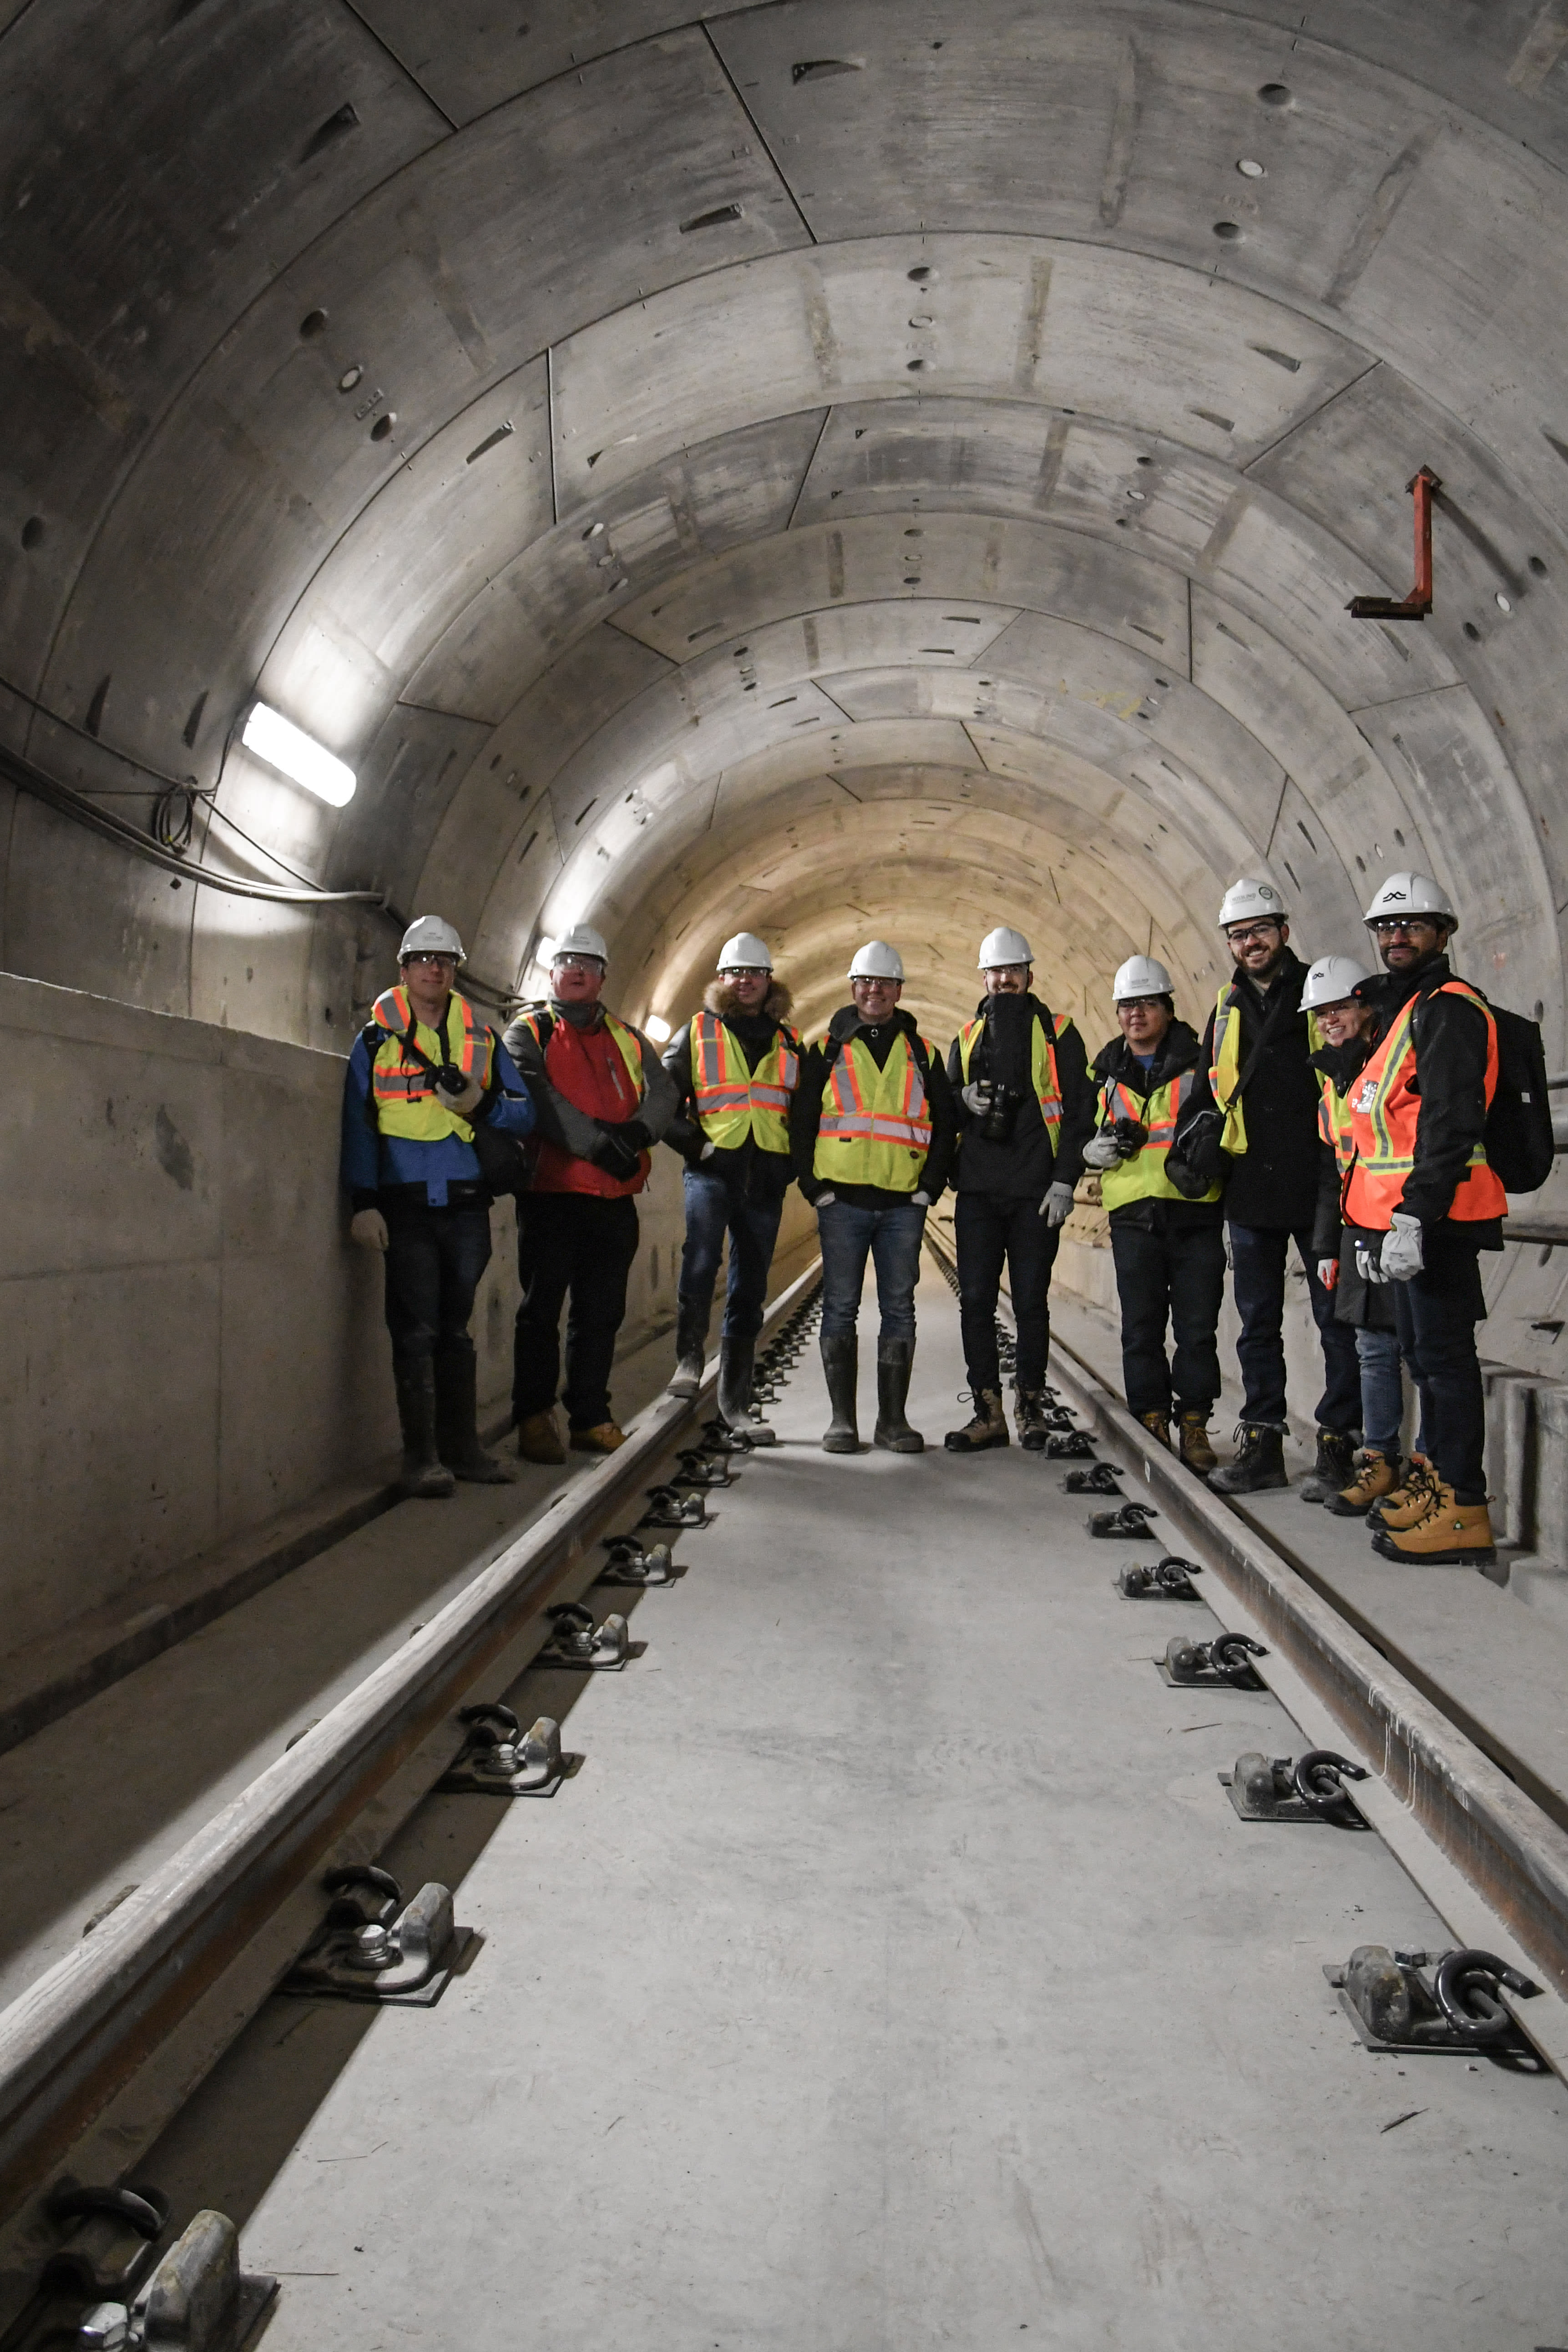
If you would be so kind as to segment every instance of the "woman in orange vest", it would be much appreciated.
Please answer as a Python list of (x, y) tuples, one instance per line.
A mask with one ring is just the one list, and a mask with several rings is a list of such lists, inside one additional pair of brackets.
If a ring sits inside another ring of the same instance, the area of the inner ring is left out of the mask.
[(1389, 1558), (1436, 1564), (1489, 1564), (1495, 1557), (1483, 1466), (1484, 1396), (1473, 1328), (1488, 1312), (1478, 1264), (1480, 1249), (1500, 1250), (1507, 1194), (1487, 1158), (1483, 1135), (1498, 1080), (1498, 1029), (1483, 996), (1451, 972), (1445, 950), (1457, 925), (1447, 895), (1428, 876), (1405, 871), (1386, 877), (1364, 917), (1385, 967), (1386, 980), (1367, 985), (1378, 1022), (1373, 1053), (1351, 1094), (1352, 1156), (1344, 1192), (1344, 1221), (1368, 1236), (1356, 1254), (1364, 1278), (1391, 1286), (1401, 1347), (1425, 1395), (1431, 1469), (1419, 1490), (1374, 1538), (1374, 1548)]

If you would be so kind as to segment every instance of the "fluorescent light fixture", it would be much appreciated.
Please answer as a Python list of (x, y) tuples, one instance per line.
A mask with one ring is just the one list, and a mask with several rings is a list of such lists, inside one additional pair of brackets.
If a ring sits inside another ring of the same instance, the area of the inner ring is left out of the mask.
[(333, 807), (344, 806), (353, 796), (357, 780), (354, 772), (288, 719), (262, 701), (256, 702), (247, 717), (241, 738), (244, 747), (273, 769)]
[(671, 1025), (658, 1014), (649, 1013), (645, 1020), (646, 1032), (655, 1044), (661, 1045), (668, 1041), (673, 1033)]

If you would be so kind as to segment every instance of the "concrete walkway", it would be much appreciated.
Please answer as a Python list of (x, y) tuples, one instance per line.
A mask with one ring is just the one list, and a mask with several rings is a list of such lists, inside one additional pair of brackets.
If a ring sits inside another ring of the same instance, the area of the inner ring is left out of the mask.
[(1110, 1581), (1121, 1552), (1089, 1539), (1059, 1468), (1017, 1452), (965, 1463), (940, 1452), (962, 1376), (953, 1301), (933, 1274), (923, 1284), (914, 1412), (934, 1447), (919, 1460), (821, 1454), (826, 1401), (813, 1349), (774, 1413), (785, 1444), (747, 1463), (710, 1529), (681, 1539), (688, 1576), (637, 1608), (647, 1657), (615, 1677), (525, 1676), (519, 1708), (565, 1707), (586, 1768), (548, 1805), (433, 1797), (386, 1858), (406, 1883), (444, 1876), (485, 1944), (434, 2011), (372, 2013), (331, 2004), (269, 2003), (144, 2168), (184, 2207), (212, 2201), (242, 2222), (247, 2263), (285, 2273), (267, 2352), (416, 2346), (443, 2352), (908, 2352), (1016, 2344), (1162, 2352), (1514, 2352), (1568, 2343), (1568, 2093), (1466, 2057), (1370, 2057), (1321, 1974), (1360, 1941), (1447, 1945), (1426, 1903), (1372, 1835), (1240, 1824), (1215, 1778), (1241, 1748), (1300, 1746), (1271, 1696), (1169, 1689), (1149, 1662), (1173, 1627), (1208, 1624), (1203, 1609), (1122, 1601)]

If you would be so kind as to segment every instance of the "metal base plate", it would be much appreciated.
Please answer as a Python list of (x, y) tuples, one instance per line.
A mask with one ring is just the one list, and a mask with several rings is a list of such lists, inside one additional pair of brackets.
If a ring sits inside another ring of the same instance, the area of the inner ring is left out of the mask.
[(673, 1563), (668, 1575), (658, 1578), (647, 1578), (624, 1572), (614, 1567), (602, 1570), (595, 1580), (597, 1585), (617, 1590), (653, 1591), (666, 1589), (687, 1573), (686, 1563)]
[(1390, 2042), (1374, 2037), (1357, 2010), (1342, 1982), (1343, 1966), (1324, 1964), (1323, 1976), (1336, 1990), (1341, 2004), (1364, 2047), (1373, 2054), (1426, 2055), (1464, 2054), (1473, 2061), (1482, 2057), (1500, 2058), (1511, 2066), (1524, 2060), (1535, 2062), (1527, 2071), (1549, 2071), (1520, 2031), (1500, 2042), (1479, 2044), (1459, 2037), (1417, 2042)]
[(1177, 1679), (1170, 1672), (1163, 1657), (1152, 1660), (1163, 1680), (1170, 1687), (1184, 1691), (1210, 1693), (1227, 1689), (1244, 1693), (1261, 1693), (1268, 1687), (1255, 1675), (1247, 1682), (1234, 1682), (1217, 1675), (1206, 1674), (1190, 1680)]
[[(1141, 1601), (1166, 1601), (1186, 1605), (1202, 1601), (1203, 1595), (1194, 1589), (1185, 1592), (1173, 1592), (1157, 1587), (1141, 1593), (1131, 1594), (1124, 1592), (1118, 1579), (1113, 1577), (1110, 1581), (1111, 1589), (1119, 1597)], [(1193, 1687), (1196, 1686), (1184, 1685), (1179, 1687)]]
[(277, 1992), (287, 1997), (344, 2000), (363, 2005), (410, 2008), (432, 2008), (439, 2000), (453, 1975), (460, 1971), (478, 1940), (477, 1930), (458, 1926), (443, 1955), (440, 1965), (425, 1985), (406, 1992), (381, 1993), (369, 1985), (355, 1985), (350, 1982), (328, 1983), (288, 1976), (276, 1988)]
[(1244, 1822), (1268, 1823), (1318, 1823), (1326, 1827), (1339, 1826), (1363, 1832), (1370, 1826), (1358, 1815), (1346, 1817), (1338, 1822), (1310, 1806), (1299, 1798), (1279, 1798), (1276, 1811), (1269, 1812), (1255, 1811), (1246, 1806), (1239, 1794), (1232, 1773), (1223, 1770), (1216, 1777), (1226, 1790), (1237, 1817)]
[(530, 1667), (573, 1672), (621, 1672), (626, 1664), (645, 1654), (648, 1643), (639, 1641), (628, 1643), (626, 1657), (610, 1660), (587, 1659), (570, 1656), (547, 1648), (536, 1654)]
[(456, 1766), (434, 1783), (435, 1793), (473, 1794), (508, 1800), (552, 1798), (565, 1780), (575, 1776), (586, 1760), (584, 1755), (563, 1752), (561, 1771), (547, 1781), (531, 1787), (517, 1787), (508, 1781), (480, 1777)]

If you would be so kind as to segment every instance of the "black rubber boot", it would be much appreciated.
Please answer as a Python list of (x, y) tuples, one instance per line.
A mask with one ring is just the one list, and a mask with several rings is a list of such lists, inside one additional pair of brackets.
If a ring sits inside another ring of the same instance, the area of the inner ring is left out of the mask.
[(875, 1446), (900, 1454), (914, 1454), (923, 1452), (924, 1438), (909, 1425), (905, 1412), (912, 1369), (913, 1343), (907, 1340), (879, 1339), (878, 1352), (878, 1392), (879, 1409), (873, 1441)]
[(403, 1443), (402, 1486), (405, 1494), (424, 1498), (449, 1497), (455, 1490), (454, 1474), (442, 1462), (437, 1445), (436, 1390), (433, 1363), (426, 1358), (395, 1367), (395, 1381)]
[(947, 1433), (943, 1441), (946, 1450), (961, 1453), (977, 1452), (998, 1446), (1006, 1446), (1010, 1442), (1001, 1391), (972, 1389), (975, 1410), (973, 1416), (963, 1429)]
[(721, 1337), (718, 1389), (718, 1413), (726, 1427), (744, 1435), (753, 1445), (768, 1445), (776, 1442), (773, 1428), (753, 1415), (751, 1405), (755, 1349), (755, 1339)]
[(1207, 1482), (1213, 1490), (1222, 1493), (1241, 1495), (1288, 1487), (1289, 1481), (1282, 1460), (1282, 1431), (1269, 1425), (1243, 1423), (1237, 1433), (1240, 1449), (1231, 1464), (1212, 1473)]
[(1319, 1428), (1317, 1432), (1317, 1452), (1313, 1468), (1300, 1490), (1300, 1500), (1322, 1505), (1349, 1487), (1355, 1478), (1355, 1437)]
[(823, 1335), (819, 1343), (833, 1418), (822, 1440), (822, 1450), (836, 1454), (858, 1453), (859, 1446), (857, 1415), (858, 1364), (858, 1336), (852, 1333), (836, 1338)]
[(697, 1395), (702, 1384), (705, 1367), (705, 1346), (709, 1325), (709, 1313), (691, 1308), (683, 1303), (679, 1309), (676, 1339), (678, 1362), (675, 1373), (668, 1384), (668, 1394), (689, 1398)]
[(459, 1480), (468, 1483), (514, 1484), (514, 1473), (483, 1451), (477, 1430), (477, 1364), (472, 1346), (467, 1344), (438, 1350), (434, 1361), (437, 1452), (442, 1464)]

